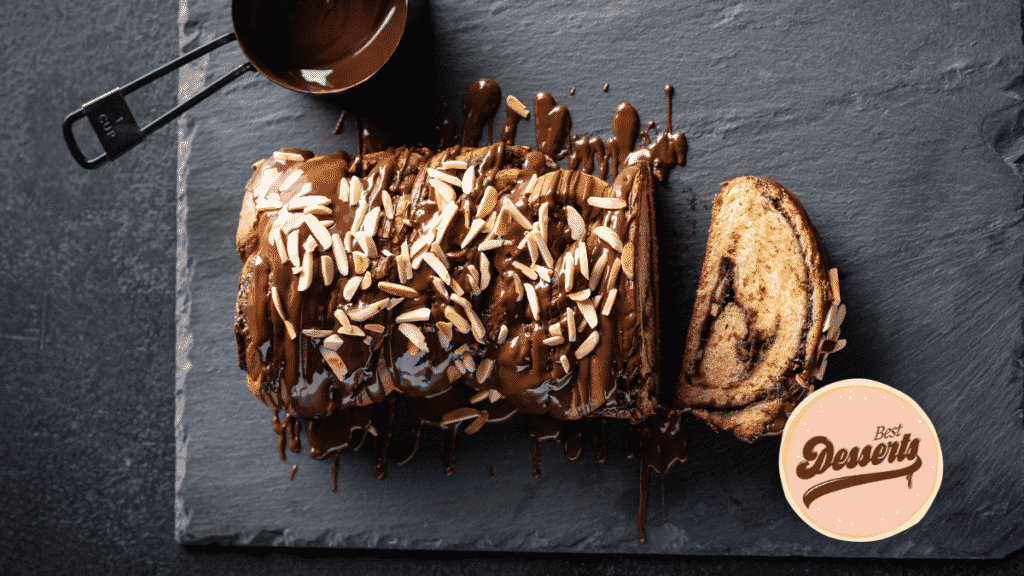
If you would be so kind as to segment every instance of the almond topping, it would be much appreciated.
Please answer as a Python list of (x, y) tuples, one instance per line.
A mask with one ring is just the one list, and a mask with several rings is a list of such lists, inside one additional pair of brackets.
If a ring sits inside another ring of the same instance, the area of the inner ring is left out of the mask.
[(372, 237), (376, 235), (379, 216), (381, 211), (380, 207), (375, 207), (368, 211), (368, 212), (362, 223), (361, 230), (365, 232), (368, 237)]
[(297, 162), (303, 162), (305, 158), (301, 155), (296, 153), (280, 151), (275, 151), (272, 157), (276, 160), (288, 161)]
[[(546, 243), (548, 239), (549, 215), (549, 202), (545, 201), (541, 205), (538, 212), (538, 226), (541, 240)], [(549, 263), (549, 267), (553, 267), (553, 264)]]
[(410, 287), (400, 284), (383, 281), (377, 283), (378, 288), (387, 293), (396, 296), (408, 298), (416, 298), (420, 293), (416, 290)]
[(461, 187), (462, 183), (462, 180), (445, 172), (432, 168), (427, 168), (427, 175), (449, 185)]
[(617, 277), (622, 265), (620, 258), (616, 258), (612, 264), (608, 276), (607, 288), (610, 289), (617, 286)]
[(441, 162), (441, 170), (458, 170), (460, 169), (465, 170), (468, 166), (467, 162), (463, 161), (455, 160), (448, 160)]
[(367, 330), (379, 334), (384, 333), (386, 329), (383, 325), (375, 323), (367, 323), (362, 326)]
[(832, 300), (837, 302), (841, 301), (840, 294), (840, 288), (837, 268), (831, 268), (829, 271), (829, 279), (831, 288)]
[(313, 253), (308, 250), (303, 253), (301, 270), (297, 287), (298, 292), (304, 292), (311, 286), (313, 275)]
[(618, 252), (622, 252), (624, 248), (623, 244), (617, 233), (609, 227), (603, 226), (597, 226), (593, 231), (596, 235), (607, 243), (615, 250)]
[(533, 284), (526, 283), (524, 287), (525, 287), (527, 297), (530, 309), (534, 320), (539, 322), (540, 318), (538, 298)]
[(340, 355), (334, 350), (321, 346), (320, 351), (328, 365), (339, 380), (344, 380), (348, 371), (344, 362)]
[(517, 296), (517, 302), (520, 302), (524, 296), (524, 290), (522, 281), (519, 275), (513, 273), (512, 278), (513, 276), (514, 285)]
[(430, 316), (430, 308), (422, 307), (417, 309), (399, 314), (394, 320), (398, 322), (424, 322), (429, 320)]
[(578, 301), (577, 304), (587, 324), (592, 328), (596, 328), (598, 321), (597, 313), (593, 303), (587, 299), (582, 301)]
[(597, 208), (611, 210), (626, 208), (626, 203), (622, 198), (606, 197), (600, 197), (592, 196), (587, 199), (588, 204)]
[(445, 235), (452, 220), (458, 209), (458, 204), (452, 203), (444, 207), (441, 213), (441, 219), (434, 237), (435, 237), (435, 243), (439, 243), (443, 240)]
[(271, 298), (275, 308), (276, 309), (284, 324), (289, 337), (289, 339), (295, 339), (297, 336), (293, 325), (287, 319), (283, 311), (283, 307), (276, 286), (271, 285)]
[(575, 355), (577, 359), (581, 359), (591, 353), (596, 347), (599, 341), (600, 335), (599, 331), (593, 331), (576, 350)]
[(290, 172), (289, 176), (281, 183), (278, 189), (280, 191), (286, 190), (290, 188), (303, 175), (303, 171), (297, 168)]
[(492, 372), (494, 364), (494, 360), (490, 358), (483, 358), (477, 366), (475, 373), (475, 376), (478, 383), (483, 383), (488, 380)]
[(441, 278), (444, 283), (450, 285), (451, 283), (451, 278), (449, 272), (437, 257), (431, 252), (425, 252), (422, 257), (424, 262)]
[(343, 296), (346, 301), (350, 301), (360, 287), (362, 280), (361, 276), (354, 276), (347, 281), (343, 289)]
[(488, 390), (481, 390), (474, 394), (469, 400), (471, 404), (475, 404), (480, 402), (488, 398), (490, 394)]
[(330, 204), (330, 200), (327, 196), (311, 195), (309, 196), (299, 196), (291, 199), (288, 204), (288, 210), (295, 211), (302, 210), (307, 207)]
[(367, 272), (363, 275), (360, 287), (363, 290), (368, 290), (372, 283), (372, 277), (370, 272)]
[(570, 342), (575, 342), (577, 333), (576, 329), (575, 312), (572, 308), (566, 308), (567, 324), (567, 337)]
[(320, 257), (321, 271), (325, 286), (329, 286), (333, 282), (334, 276), (334, 268), (333, 259), (328, 255), (324, 255)]
[(547, 338), (542, 341), (544, 345), (552, 347), (557, 346), (564, 344), (565, 340), (562, 336), (552, 336)]
[(306, 237), (306, 240), (303, 242), (302, 247), (304, 252), (308, 252), (314, 250), (318, 245), (316, 238), (311, 235)]
[(614, 305), (615, 300), (618, 292), (617, 288), (612, 288), (608, 293), (607, 297), (602, 308), (602, 315), (607, 316), (609, 315)]
[(395, 216), (393, 200), (390, 194), (386, 191), (382, 191), (381, 198), (385, 216), (390, 220), (393, 220)]
[(621, 257), (622, 263), (622, 271), (631, 281), (634, 277), (634, 251), (632, 242), (628, 242), (623, 248)]
[(350, 190), (349, 197), (349, 205), (353, 207), (360, 203), (362, 199), (363, 186), (359, 178), (355, 176), (350, 177), (349, 190)]
[(574, 301), (581, 301), (585, 300), (589, 298), (591, 294), (591, 289), (587, 288), (573, 293), (568, 294), (569, 298)]
[(334, 333), (330, 330), (316, 329), (303, 329), (302, 334), (312, 338), (324, 338)]
[(530, 179), (523, 191), (523, 197), (529, 197), (539, 193), (539, 190), (535, 190), (538, 179), (538, 175), (536, 173), (532, 174)]
[(837, 313), (833, 320), (833, 322), (827, 334), (826, 339), (832, 341), (837, 341), (840, 331), (840, 326), (845, 317), (846, 309), (845, 304), (840, 304), (837, 310)]
[(434, 189), (438, 205), (446, 205), (454, 202), (456, 198), (456, 194), (454, 188), (449, 184), (436, 178), (430, 178), (429, 183)]
[(357, 326), (353, 325), (348, 325), (339, 328), (338, 333), (349, 336), (357, 337), (361, 338), (365, 336), (365, 332)]
[(333, 214), (333, 211), (329, 208), (325, 206), (321, 205), (316, 205), (312, 206), (308, 206), (303, 209), (303, 214), (309, 214), (315, 216), (324, 216)]
[(575, 251), (575, 258), (581, 272), (585, 279), (589, 280), (589, 264), (588, 255), (586, 249), (586, 245), (583, 241), (577, 242), (577, 247)]
[(392, 310), (393, 309), (405, 299), (401, 297), (397, 297), (399, 298), (390, 298), (389, 301), (387, 308), (388, 310)]
[(571, 252), (570, 252), (565, 255), (565, 259), (563, 261), (563, 272), (565, 275), (565, 290), (568, 291), (573, 289), (574, 283), (574, 276), (575, 264), (573, 256)]
[(503, 245), (503, 240), (496, 238), (494, 239), (486, 240), (482, 242), (477, 248), (481, 253), (487, 251), (499, 248)]
[(301, 265), (301, 257), (299, 251), (299, 232), (297, 228), (288, 233), (287, 240), (287, 248), (288, 258), (292, 265), (297, 267)]
[(343, 340), (339, 335), (332, 333), (323, 340), (322, 346), (331, 350), (337, 350), (342, 346)]
[(389, 299), (385, 298), (368, 305), (362, 306), (360, 308), (349, 310), (348, 313), (350, 320), (358, 322), (365, 322), (383, 310), (389, 304)]
[(498, 345), (503, 345), (507, 339), (508, 335), (508, 329), (506, 325), (502, 324), (499, 329), (499, 331), (496, 340)]
[(471, 435), (476, 433), (480, 431), (487, 421), (490, 415), (486, 412), (481, 412), (464, 430), (467, 435)]
[(485, 224), (484, 220), (478, 218), (473, 220), (465, 238), (463, 240), (459, 246), (464, 250), (469, 244), (483, 228)]
[(446, 373), (451, 384), (462, 378), (462, 374), (455, 365), (454, 363), (449, 365), (446, 369)]
[(347, 276), (349, 272), (348, 260), (342, 240), (338, 234), (332, 234), (332, 249), (339, 273), (343, 276)]
[(449, 298), (448, 292), (443, 282), (440, 278), (435, 276), (431, 278), (431, 282), (434, 289), (444, 300), (448, 300)]
[(479, 253), (480, 259), (480, 263), (479, 267), (480, 271), (480, 290), (482, 291), (487, 289), (491, 281), (490, 264), (489, 260), (483, 252)]
[(476, 214), (476, 218), (481, 219), (487, 218), (491, 214), (497, 203), (497, 189), (493, 186), (487, 186), (478, 206)]
[[(409, 254), (410, 258), (414, 258), (420, 255), (423, 250), (427, 249), (434, 240), (434, 233), (432, 229), (424, 235), (420, 237), (414, 242), (409, 250)], [(404, 253), (404, 246), (403, 248), (403, 255)]]
[(444, 312), (445, 318), (451, 322), (455, 329), (464, 334), (471, 332), (471, 324), (457, 312), (451, 305), (446, 305)]
[[(435, 323), (438, 330), (439, 335), (450, 343), (453, 338), (453, 326), (451, 322), (440, 321)], [(445, 346), (447, 349), (447, 344)]]
[(461, 182), (461, 186), (464, 193), (470, 193), (474, 189), (475, 179), (475, 168), (471, 166), (466, 169), (463, 175)]
[(585, 222), (579, 212), (572, 206), (567, 206), (565, 210), (568, 224), (570, 228), (571, 236), (574, 241), (578, 241), (583, 238), (586, 228)]
[(539, 251), (536, 240), (537, 232), (532, 232), (524, 236), (523, 241), (526, 245), (528, 249), (531, 260), (531, 264), (536, 264), (539, 256)]
[(591, 271), (589, 281), (589, 287), (591, 291), (595, 291), (601, 282), (602, 276), (607, 260), (608, 252), (603, 252)]
[(361, 252), (354, 252), (352, 253), (354, 273), (358, 275), (362, 275), (368, 270), (369, 260), (366, 255)]
[(523, 214), (507, 196), (502, 198), (502, 210), (511, 216), (513, 220), (525, 229), (529, 231), (532, 227), (532, 222), (523, 215)]
[(353, 235), (358, 234), (361, 230), (363, 221), (367, 213), (368, 207), (366, 203), (361, 203), (358, 207), (352, 221), (350, 231)]
[(475, 372), (477, 367), (475, 362), (472, 357), (472, 356), (467, 353), (462, 356), (462, 361), (468, 372)]
[(538, 277), (537, 273), (530, 267), (523, 264), (517, 261), (512, 261), (511, 264), (518, 270), (528, 278), (532, 281), (536, 281)]
[(257, 201), (255, 205), (255, 209), (257, 212), (266, 211), (279, 210), (282, 206), (282, 202), (277, 200), (269, 199), (262, 199)]
[(349, 180), (345, 178), (341, 178), (339, 182), (338, 189), (338, 194), (339, 202), (344, 203), (349, 203), (350, 199), (350, 187)]
[(360, 230), (354, 234), (355, 241), (367, 256), (369, 258), (374, 259), (378, 257), (376, 245), (372, 238), (364, 231)]
[(508, 108), (523, 118), (527, 118), (529, 116), (529, 112), (525, 105), (517, 98), (510, 94), (506, 99), (506, 103)]
[(343, 309), (337, 308), (334, 312), (335, 317), (341, 325), (342, 328), (349, 327), (352, 325), (347, 315)]
[(473, 408), (467, 407), (460, 407), (445, 414), (441, 417), (440, 424), (441, 426), (445, 426), (453, 424), (478, 417), (481, 413)]
[(565, 372), (567, 374), (570, 372), (571, 366), (569, 359), (566, 355), (562, 355), (559, 360), (559, 361)]
[(423, 352), (429, 352), (424, 335), (418, 326), (408, 323), (400, 323), (398, 326), (399, 331), (415, 346)]

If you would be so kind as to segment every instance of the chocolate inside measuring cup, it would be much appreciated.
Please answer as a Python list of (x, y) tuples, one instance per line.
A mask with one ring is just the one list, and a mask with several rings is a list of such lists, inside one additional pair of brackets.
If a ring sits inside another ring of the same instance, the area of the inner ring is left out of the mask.
[(390, 57), (402, 37), (408, 9), (406, 0), (256, 0), (236, 1), (232, 2), (232, 14), (239, 45), (251, 63), (268, 78), (288, 88), (313, 93), (338, 92), (359, 84), (374, 74)]

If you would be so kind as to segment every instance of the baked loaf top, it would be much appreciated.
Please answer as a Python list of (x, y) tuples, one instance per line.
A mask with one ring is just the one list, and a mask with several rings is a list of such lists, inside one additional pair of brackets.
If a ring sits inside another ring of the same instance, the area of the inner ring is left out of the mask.
[(655, 409), (658, 384), (657, 304), (652, 175), (649, 162), (638, 161), (622, 170), (612, 185), (581, 172), (561, 170), (550, 158), (527, 148), (500, 143), (481, 148), (454, 147), (432, 155), (427, 149), (399, 148), (354, 158), (343, 152), (328, 157), (289, 147), (258, 163), (243, 198), (236, 241), (242, 262), (235, 321), (239, 357), (250, 391), (267, 405), (296, 416), (319, 418), (341, 408), (379, 403), (392, 391), (433, 402), (419, 417), (440, 424), (490, 411), (492, 422), (518, 411), (572, 420), (593, 414), (641, 421)]
[(827, 354), (838, 349), (838, 328), (846, 309), (840, 303), (837, 272), (828, 268), (828, 258), (815, 229), (796, 197), (773, 179), (747, 176), (725, 183), (715, 199), (704, 262), (686, 342), (682, 372), (676, 394), (676, 408), (686, 408), (716, 429), (731, 431), (739, 438), (750, 442), (765, 434), (780, 432), (789, 413), (823, 376)]

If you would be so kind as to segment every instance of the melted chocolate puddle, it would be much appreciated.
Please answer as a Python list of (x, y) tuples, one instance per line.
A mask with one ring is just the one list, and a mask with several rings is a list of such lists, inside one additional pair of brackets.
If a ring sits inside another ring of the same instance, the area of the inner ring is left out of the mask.
[[(400, 465), (410, 460), (416, 451), (424, 424), (442, 428), (441, 461), (447, 475), (454, 471), (458, 423), (441, 425), (442, 415), (470, 405), (469, 398), (478, 391), (462, 383), (442, 379), (423, 395), (412, 398), (382, 387), (378, 382), (392, 378), (369, 378), (370, 384), (349, 391), (366, 400), (360, 402), (300, 392), (299, 370), (306, 379), (327, 369), (321, 356), (301, 350), (303, 338), (273, 349), (269, 370), (284, 374), (285, 397), (296, 401), (287, 406), (293, 411), (324, 416), (303, 418), (287, 413), (283, 424), (276, 409), (272, 417), (280, 458), (285, 459), (285, 445), (295, 453), (301, 450), (300, 432), (304, 424), (312, 458), (321, 459), (332, 456), (332, 491), (336, 491), (340, 452), (347, 449), (359, 451), (372, 436), (372, 472), (376, 478), (384, 478), (388, 461)], [(523, 156), (520, 174), (521, 185), (548, 169), (548, 157), (558, 160), (568, 157), (568, 169), (590, 174), (597, 168), (601, 180), (622, 172), (639, 139), (646, 144), (640, 151), (650, 155), (653, 175), (662, 181), (672, 167), (685, 165), (686, 143), (684, 134), (671, 132), (672, 86), (666, 86), (666, 131), (658, 134), (653, 122), (640, 134), (638, 112), (626, 101), (618, 106), (612, 118), (612, 137), (603, 142), (600, 138), (568, 138), (572, 125), (570, 112), (547, 92), (537, 93), (534, 103), (536, 150)], [(411, 195), (415, 171), (405, 172), (413, 149), (399, 148), (390, 155), (376, 155), (392, 137), (353, 116), (358, 136), (358, 154), (354, 159), (342, 151), (330, 157), (331, 162), (303, 164), (309, 182), (325, 181), (336, 182), (343, 177), (372, 173), (381, 180), (366, 183), (366, 188)], [(675, 463), (687, 460), (686, 428), (682, 412), (659, 406), (645, 421), (627, 425), (626, 456), (640, 460), (638, 536), (644, 542), (647, 494), (651, 469), (663, 474)], [(527, 433), (534, 439), (533, 475), (540, 476), (542, 442), (559, 442), (567, 459), (578, 460), (586, 443), (592, 446), (598, 463), (608, 459), (606, 418), (562, 420), (546, 414), (527, 416)], [(489, 142), (493, 142), (493, 123), (501, 102), (501, 89), (495, 81), (483, 78), (468, 89), (461, 104), (465, 116), (461, 145), (475, 148), (482, 137), (484, 124), (488, 126)], [(309, 296), (304, 300), (288, 286), (292, 274), (280, 264), (270, 269), (265, 282), (276, 287), (293, 323), (301, 326), (300, 317), (323, 317), (339, 303)], [(491, 147), (477, 175), (486, 184), (493, 183), (514, 142), (521, 116), (506, 106), (506, 119), (499, 144)], [(485, 403), (485, 420), (498, 423), (517, 412), (517, 404), (503, 398)], [(444, 149), (455, 146), (455, 123), (443, 113), (438, 135)], [(516, 299), (512, 285), (498, 278), (491, 288), (499, 299)], [(539, 378), (540, 367), (529, 365), (529, 351), (524, 351), (522, 378)], [(509, 265), (517, 250), (504, 255), (496, 251), (493, 264), (499, 272)], [(352, 218), (351, 208), (339, 202), (334, 218), (344, 222)], [(431, 365), (439, 365), (449, 354), (440, 346), (432, 349)], [(254, 341), (265, 341), (269, 327), (251, 326)], [(363, 365), (385, 366), (381, 349)], [(347, 114), (343, 112), (335, 131), (340, 132)], [(427, 287), (417, 285), (417, 276), (409, 285), (417, 290)], [(294, 478), (297, 467), (292, 466), (289, 477)], [(337, 387), (331, 387), (331, 395), (340, 393)], [(329, 409), (345, 403), (349, 408)], [(389, 221), (384, 226), (403, 226)], [(432, 215), (420, 214), (424, 222)]]

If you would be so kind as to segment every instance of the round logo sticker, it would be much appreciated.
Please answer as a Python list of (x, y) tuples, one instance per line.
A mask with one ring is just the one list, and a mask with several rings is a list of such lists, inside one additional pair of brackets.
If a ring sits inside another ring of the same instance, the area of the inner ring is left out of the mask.
[(942, 455), (935, 429), (921, 408), (908, 396), (886, 385), (866, 379), (850, 379), (829, 385), (808, 396), (789, 417), (783, 433), (779, 462), (781, 479), (787, 500), (800, 517), (818, 532), (835, 539), (864, 542), (887, 538), (915, 525), (927, 512), (938, 491), (942, 475)]

